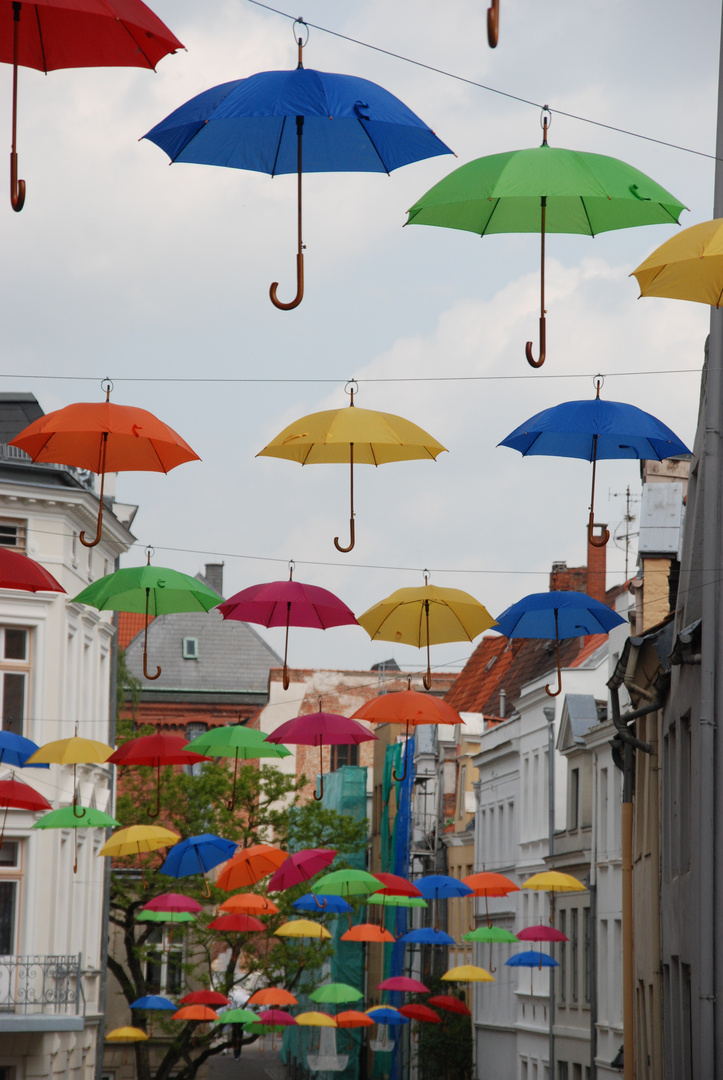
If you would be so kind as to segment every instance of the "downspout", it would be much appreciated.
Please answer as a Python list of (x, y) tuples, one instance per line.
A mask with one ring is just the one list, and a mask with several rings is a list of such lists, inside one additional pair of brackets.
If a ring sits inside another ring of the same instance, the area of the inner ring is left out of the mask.
[(593, 790), (592, 795), (593, 817), (589, 881), (590, 905), (589, 930), (590, 938), (588, 947), (590, 951), (590, 1053), (589, 1080), (596, 1080), (598, 999), (597, 990), (597, 875), (596, 870), (598, 853), (597, 848), (598, 822), (598, 753), (593, 751)]
[[(555, 813), (555, 772), (554, 763), (555, 737), (555, 707), (546, 705), (542, 710), (548, 724), (548, 846), (551, 865), (554, 857)], [(548, 1042), (549, 1074), (550, 1079), (555, 1076), (555, 1035), (554, 1031), (555, 1015), (555, 970), (552, 966), (549, 970)]]

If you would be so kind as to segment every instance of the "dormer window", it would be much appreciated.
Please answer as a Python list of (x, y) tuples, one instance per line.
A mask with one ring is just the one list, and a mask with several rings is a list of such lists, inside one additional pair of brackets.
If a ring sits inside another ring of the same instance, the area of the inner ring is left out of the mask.
[(0, 518), (0, 546), (13, 549), (24, 552), (26, 548), (26, 522), (20, 519)]
[(196, 660), (199, 658), (198, 643), (198, 638), (183, 638), (183, 659), (192, 659)]

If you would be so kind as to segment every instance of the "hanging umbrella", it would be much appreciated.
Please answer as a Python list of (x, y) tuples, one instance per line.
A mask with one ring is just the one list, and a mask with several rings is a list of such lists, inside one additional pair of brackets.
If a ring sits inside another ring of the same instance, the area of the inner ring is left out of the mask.
[(549, 696), (558, 696), (562, 689), (559, 643), (561, 639), (607, 633), (625, 620), (605, 604), (581, 592), (560, 590), (546, 593), (530, 594), (508, 608), (498, 617), (497, 631), (509, 638), (513, 637), (536, 638), (556, 641), (558, 688), (551, 691), (549, 684), (544, 688)]
[(454, 939), (446, 932), (430, 927), (421, 927), (423, 928), (414, 929), (402, 935), (399, 940), (406, 944), (452, 945), (455, 945)]
[(489, 897), (503, 897), (514, 891), (519, 891), (519, 887), (507, 876), (493, 872), (482, 871), (460, 879), (472, 889), (475, 896), (483, 896), (485, 900), (485, 907), (487, 926), (491, 926), (488, 901)]
[(267, 884), (267, 891), (284, 891), (304, 881), (308, 881), (322, 870), (329, 866), (338, 853), (334, 850), (317, 848), (319, 849), (305, 849), (290, 855), (275, 872)]
[(184, 47), (153, 12), (139, 0), (89, 0), (81, 4), (60, 0), (36, 0), (32, 3), (5, 0), (0, 8), (3, 20), (2, 50), (0, 61), (13, 64), (12, 87), (11, 206), (18, 212), (24, 207), (27, 183), (18, 177), (17, 146), (17, 97), (18, 65), (46, 72), (65, 68), (133, 66), (153, 69), (161, 58)]
[(497, 926), (484, 926), (468, 932), (464, 934), (462, 940), (470, 942), (502, 943), (515, 942), (519, 940), (518, 936), (513, 932)]
[(38, 744), (29, 739), (9, 731), (0, 730), (0, 764), (13, 767), (31, 767), (48, 769), (49, 765), (34, 764), (27, 766), (28, 759), (35, 751), (39, 749)]
[(215, 1021), (219, 1019), (219, 1015), (214, 1010), (207, 1006), (197, 1004), (185, 1006), (178, 1010), (170, 1019), (181, 1021), (191, 1021), (200, 1022)]
[(377, 888), (376, 893), (383, 896), (388, 896), (421, 897), (422, 893), (418, 887), (408, 879), (398, 875), (386, 872), (378, 872), (373, 875), (381, 884), (382, 888)]
[(337, 1027), (335, 1016), (316, 1011), (309, 1011), (296, 1015), (296, 1024), (302, 1026), (323, 1027)]
[(35, 592), (48, 591), (63, 593), (66, 591), (48, 571), (39, 563), (20, 553), (7, 548), (0, 548), (0, 589), (8, 589)]
[(256, 883), (277, 869), (288, 856), (287, 852), (266, 844), (256, 844), (240, 850), (233, 856), (220, 872), (216, 881), (217, 887), (227, 891), (240, 888), (246, 888)]
[[(465, 724), (458, 713), (442, 699), (434, 696), (411, 689), (411, 677), (408, 677), (408, 690), (381, 695), (363, 704), (353, 715), (353, 719), (365, 720), (375, 723), (405, 724), (405, 748), (408, 740), (410, 726), (415, 727), (421, 724), (445, 724), (450, 725)], [(392, 769), (393, 780), (402, 781), (407, 777), (407, 756), (405, 751), (404, 768), (400, 777)]]
[(336, 1014), (336, 1026), (339, 1028), (348, 1028), (369, 1027), (374, 1026), (374, 1020), (365, 1013), (355, 1010), (346, 1010)]
[(273, 1008), (260, 1012), (259, 1019), (263, 1024), (285, 1027), (296, 1025), (296, 1019), (288, 1013), (279, 1009)]
[(212, 920), (208, 925), (209, 929), (220, 931), (225, 933), (230, 932), (264, 932), (268, 929), (261, 921), (253, 916), (234, 913), (226, 913)]
[(148, 1034), (141, 1029), (130, 1026), (124, 1026), (110, 1031), (105, 1034), (105, 1040), (110, 1042), (127, 1043), (146, 1040), (149, 1038)]
[(395, 937), (391, 932), (380, 926), (370, 923), (360, 923), (345, 931), (341, 938), (342, 941), (350, 941), (374, 943), (395, 943)]
[(258, 1021), (258, 1015), (251, 1010), (238, 1008), (236, 1009), (228, 1009), (218, 1016), (214, 1023), (221, 1024), (229, 1024), (234, 1023), (246, 1025), (254, 1023)]
[(278, 913), (279, 909), (274, 903), (265, 896), (254, 893), (234, 894), (219, 905), (219, 910), (227, 913), (268, 915)]
[(193, 898), (177, 893), (170, 892), (156, 896), (145, 904), (141, 910), (145, 911), (156, 912), (186, 913), (197, 914), (203, 910), (201, 904)]
[[(198, 579), (171, 569), (149, 565), (152, 549), (147, 550), (147, 562), (146, 566), (125, 568), (103, 577), (89, 586), (74, 598), (74, 602), (86, 604), (101, 609), (145, 614), (143, 658), (143, 673), (146, 679), (155, 681), (161, 674), (160, 666), (153, 675), (149, 673), (147, 663), (148, 618), (159, 615), (183, 612), (208, 611), (219, 603), (221, 598)], [(182, 759), (187, 764), (193, 763), (186, 759)]]
[(456, 641), (471, 641), (484, 631), (495, 625), (495, 621), (479, 601), (467, 593), (456, 589), (436, 587), (428, 584), (429, 572), (424, 570), (425, 586), (399, 589), (366, 611), (358, 620), (372, 640), (395, 641), (427, 649), (427, 670), (422, 680), (427, 691), (431, 688), (430, 645)]
[(457, 898), (472, 895), (473, 890), (462, 881), (447, 875), (440, 875), (427, 875), (417, 879), (416, 884), (422, 895), (426, 899), (435, 901), (436, 911), (436, 929), (439, 930), (439, 900)]
[(171, 925), (171, 935), (173, 931), (174, 924), (191, 923), (196, 922), (196, 916), (188, 912), (168, 912), (141, 910), (136, 917), (136, 920), (140, 922), (150, 922)]
[(130, 1009), (145, 1010), (171, 1010), (175, 1012), (177, 1010), (177, 1006), (167, 998), (159, 995), (146, 995), (138, 998), (129, 1005)]
[(134, 825), (119, 830), (110, 837), (98, 852), (99, 856), (112, 857), (119, 857), (137, 855), (144, 886), (145, 882), (142, 863), (140, 857), (141, 853), (149, 852), (172, 846), (181, 839), (178, 834), (159, 826), (141, 825)]
[(290, 303), (277, 300), (278, 281), (271, 284), (270, 297), (276, 307), (286, 311), (295, 308), (303, 299), (304, 283), (302, 229), (302, 172), (389, 172), (405, 164), (451, 152), (405, 104), (376, 84), (360, 78), (305, 69), (302, 62), (302, 41), (299, 37), (297, 70), (264, 72), (209, 89), (178, 108), (144, 136), (165, 151), (172, 161), (224, 166), (278, 175), (285, 173), (297, 173), (298, 250), (297, 255), (297, 294)]
[(461, 1015), (471, 1016), (470, 1010), (461, 999), (450, 995), (436, 995), (428, 999), (428, 1004), (447, 1011), (457, 1013)]
[(596, 464), (601, 459), (628, 459), (661, 460), (690, 452), (673, 431), (651, 414), (631, 405), (600, 399), (602, 380), (599, 376), (596, 380), (596, 395), (595, 399), (566, 402), (537, 414), (518, 427), (498, 444), (518, 450), (524, 457), (537, 455), (580, 458), (592, 462), (592, 485), (588, 529), (588, 542), (596, 547), (603, 547), (609, 539), (608, 529), (599, 537), (594, 534), (594, 507)]
[(421, 1021), (435, 1023), (441, 1023), (441, 1019), (437, 1013), (427, 1005), (414, 1003), (401, 1006), (399, 1011), (404, 1016), (410, 1019), (415, 1019)]
[(70, 828), (74, 829), (74, 863), (73, 872), (77, 874), (78, 854), (77, 828), (100, 827), (104, 828), (120, 826), (119, 822), (108, 814), (92, 807), (81, 808), (81, 814), (77, 813), (77, 805), (74, 801), (72, 806), (52, 810), (33, 824), (32, 829), (65, 829)]
[(38, 748), (28, 760), (32, 764), (73, 764), (73, 789), (72, 812), (81, 819), (87, 811), (81, 808), (81, 813), (77, 812), (77, 804), (76, 767), (78, 763), (106, 763), (113, 753), (113, 747), (97, 741), (77, 737), (77, 733), (74, 737), (48, 743)]
[(203, 989), (187, 993), (180, 1001), (180, 1005), (189, 1005), (198, 1004), (212, 1006), (224, 1006), (230, 1004), (230, 999), (225, 995), (219, 992), (208, 989)]
[(206, 871), (231, 858), (237, 848), (237, 843), (211, 834), (202, 834), (198, 836), (190, 837), (180, 842), (170, 851), (160, 869), (160, 873), (177, 878), (201, 873), (204, 880), (204, 896), (209, 899), (211, 895), (210, 888), (205, 876)]
[(518, 932), (516, 936), (519, 941), (533, 941), (564, 942), (569, 940), (563, 933), (554, 927), (549, 925), (537, 925), (524, 928)]
[(532, 991), (532, 969), (553, 968), (559, 966), (558, 962), (552, 957), (547, 954), (533, 950), (530, 950), (515, 954), (505, 962), (505, 966), (516, 967), (528, 967), (530, 970), (530, 975), (531, 993)]
[(106, 402), (76, 403), (40, 417), (9, 442), (27, 453), (34, 462), (63, 464), (91, 471), (101, 477), (96, 537), (87, 542), (84, 531), (80, 533), (80, 542), (89, 547), (97, 545), (101, 539), (102, 529), (104, 483), (106, 472), (135, 471), (166, 472), (184, 462), (201, 459), (178, 434), (151, 413), (139, 408), (112, 404), (109, 400), (112, 383), (105, 379)]
[(264, 988), (254, 993), (249, 999), (247, 1004), (253, 1004), (273, 1006), (279, 1005), (284, 1006), (298, 1004), (298, 999), (290, 992), (282, 988)]
[(378, 990), (384, 990), (392, 992), (398, 991), (408, 993), (429, 993), (430, 991), (423, 983), (418, 980), (404, 976), (395, 976), (386, 979), (376, 986)]
[(341, 546), (338, 536), (334, 540), (335, 547), (342, 552), (351, 551), (355, 544), (354, 479), (354, 464), (380, 465), (385, 463), (429, 458), (433, 460), (446, 449), (416, 424), (395, 415), (363, 409), (354, 406), (354, 396), (356, 384), (353, 380), (349, 385), (350, 407), (316, 413), (304, 417), (288, 426), (257, 455), (278, 457), (298, 462), (302, 465), (325, 463), (350, 463), (350, 544)]
[(310, 999), (316, 1003), (320, 1004), (324, 1003), (329, 1004), (345, 1004), (358, 1001), (364, 997), (363, 993), (356, 988), (344, 983), (332, 983), (318, 987), (309, 994)]
[(462, 965), (450, 969), (441, 976), (441, 979), (445, 981), (464, 982), (490, 982), (495, 981), (492, 975), (485, 969), (481, 967), (473, 965)]
[(313, 795), (315, 800), (320, 801), (323, 797), (323, 746), (338, 745), (349, 745), (376, 740), (377, 736), (358, 722), (341, 715), (321, 712), (297, 717), (280, 725), (273, 733), (267, 736), (269, 742), (277, 743), (319, 746), (319, 767), (320, 771), (319, 794), (314, 791)]
[(385, 1005), (383, 1006), (373, 1006), (366, 1010), (367, 1015), (371, 1017), (376, 1024), (395, 1026), (401, 1025), (409, 1022), (409, 1018), (404, 1015), (397, 1009), (391, 1006)]
[(239, 761), (250, 761), (262, 758), (284, 758), (292, 753), (284, 747), (269, 744), (264, 733), (240, 724), (235, 724), (211, 729), (190, 741), (184, 750), (205, 754), (214, 757), (225, 757), (234, 758), (233, 788), (231, 797), (225, 805), (230, 812), (235, 809), (238, 766)]
[(314, 891), (316, 895), (328, 893), (348, 898), (352, 896), (367, 896), (373, 892), (378, 891), (380, 883), (378, 878), (365, 870), (348, 868), (334, 871), (323, 876), (315, 883)]
[(632, 272), (640, 287), (640, 296), (665, 297), (697, 302), (719, 308), (723, 302), (723, 219), (718, 218), (697, 224), (681, 231), (660, 246)]
[(146, 812), (149, 818), (157, 818), (160, 814), (160, 775), (162, 767), (171, 765), (200, 763), (211, 759), (199, 754), (189, 754), (184, 751), (188, 741), (182, 736), (163, 731), (129, 740), (113, 752), (107, 759), (109, 763), (119, 766), (135, 766), (152, 767), (156, 769), (156, 808), (147, 807)]
[(548, 146), (547, 136), (551, 112), (543, 108), (543, 141), (540, 147), (486, 156), (461, 166), (428, 191), (409, 210), (408, 224), (425, 224), (470, 231), (482, 236), (494, 233), (540, 232), (541, 240), (540, 359), (534, 360), (532, 342), (527, 342), (526, 353), (530, 366), (541, 367), (546, 356), (545, 287), (545, 238), (547, 232), (585, 234), (593, 236), (601, 232), (657, 223), (676, 223), (685, 206), (645, 174), (615, 158)]
[(348, 902), (341, 897), (328, 894), (323, 895), (309, 892), (291, 904), (296, 910), (314, 912), (318, 913), (323, 910), (324, 915), (349, 913), (352, 909)]
[(331, 938), (331, 934), (324, 926), (319, 923), (308, 920), (299, 919), (289, 921), (283, 924), (274, 932), (275, 936), (286, 937), (290, 937), (309, 938), (318, 940)]
[(287, 663), (289, 629), (290, 625), (324, 630), (336, 626), (356, 624), (356, 617), (341, 600), (328, 590), (315, 586), (293, 581), (294, 565), (292, 561), (289, 565), (289, 580), (273, 582), (252, 586), (241, 591), (219, 605), (219, 609), (224, 619), (255, 623), (269, 628), (285, 626), (286, 631), (283, 670), (283, 688), (288, 690), (289, 682)]
[(522, 883), (522, 887), (540, 891), (550, 891), (550, 916), (549, 921), (552, 926), (554, 922), (554, 900), (556, 892), (564, 892), (585, 891), (586, 886), (573, 876), (559, 871), (550, 870), (535, 874)]
[(8, 810), (10, 808), (27, 810), (35, 812), (42, 810), (52, 810), (52, 806), (45, 797), (24, 782), (16, 780), (13, 773), (10, 779), (0, 780), (0, 807), (4, 807), (3, 821), (0, 830), (0, 849), (2, 849)]

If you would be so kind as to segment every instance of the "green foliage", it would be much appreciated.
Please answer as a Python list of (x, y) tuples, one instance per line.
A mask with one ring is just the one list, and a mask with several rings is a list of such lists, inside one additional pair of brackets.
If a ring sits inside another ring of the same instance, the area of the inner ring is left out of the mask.
[[(472, 1077), (473, 1064), (472, 1017), (444, 1011), (442, 1024), (422, 1023), (418, 1025), (419, 1032), (418, 1059), (422, 1080), (468, 1080)], [(451, 984), (425, 975), (424, 981), (434, 995), (440, 994), (458, 997), (466, 1003), (464, 991), (452, 988)], [(425, 994), (413, 997), (419, 1003), (426, 1004), (430, 995)]]

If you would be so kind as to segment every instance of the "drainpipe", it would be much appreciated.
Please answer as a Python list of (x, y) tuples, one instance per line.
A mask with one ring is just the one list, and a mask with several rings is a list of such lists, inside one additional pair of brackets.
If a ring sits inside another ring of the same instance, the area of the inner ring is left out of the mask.
[(589, 929), (590, 939), (588, 947), (590, 951), (590, 1065), (589, 1080), (596, 1080), (598, 998), (597, 990), (597, 867), (598, 847), (597, 843), (598, 825), (598, 753), (594, 750), (592, 775), (593, 787), (592, 797), (593, 815), (589, 879), (590, 907)]
[[(548, 852), (551, 863), (554, 856), (555, 810), (555, 770), (554, 766), (555, 738), (555, 707), (547, 706), (542, 708), (548, 725)], [(549, 1077), (554, 1079), (555, 1071), (555, 1035), (554, 1031), (555, 1013), (555, 968), (549, 968), (549, 975), (548, 1042)]]

